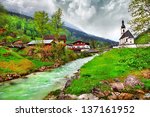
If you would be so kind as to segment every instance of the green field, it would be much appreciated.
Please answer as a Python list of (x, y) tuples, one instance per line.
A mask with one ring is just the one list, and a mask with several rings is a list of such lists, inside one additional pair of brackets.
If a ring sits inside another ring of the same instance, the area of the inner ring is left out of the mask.
[(52, 65), (52, 62), (44, 62), (39, 59), (35, 59), (30, 57), (31, 58), (27, 57), (24, 57), (18, 54), (18, 53), (7, 47), (0, 47), (0, 74), (1, 76), (5, 76), (7, 74), (15, 73), (20, 74), (24, 74), (29, 73), (43, 66), (48, 66)]
[(135, 39), (135, 43), (138, 44), (148, 44), (150, 41), (150, 31), (149, 30), (141, 34), (136, 38), (138, 39)]
[[(99, 85), (100, 85), (100, 81), (105, 80), (110, 80), (115, 78), (119, 78), (122, 79), (128, 75), (133, 73), (137, 73), (142, 70), (145, 69), (149, 69), (150, 67), (150, 48), (137, 48), (135, 49), (123, 48), (121, 49), (114, 49), (104, 54), (98, 56), (94, 59), (88, 63), (86, 64), (81, 68), (80, 79), (74, 80), (71, 85), (71, 86), (66, 89), (66, 93), (74, 94), (79, 95), (85, 93), (90, 93), (93, 88)], [(142, 82), (144, 82), (148, 85), (146, 86), (150, 86), (150, 81), (145, 80)]]

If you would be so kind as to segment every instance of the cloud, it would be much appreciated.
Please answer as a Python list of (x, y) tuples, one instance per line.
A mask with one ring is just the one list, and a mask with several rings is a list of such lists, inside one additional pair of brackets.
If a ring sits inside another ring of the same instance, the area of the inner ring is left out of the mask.
[(68, 10), (68, 14), (71, 18), (75, 18), (76, 15), (76, 18), (80, 17), (78, 18), (82, 20), (82, 21), (86, 19), (86, 20), (90, 20), (88, 19), (92, 18), (92, 16), (96, 14), (96, 10), (94, 6), (91, 5), (91, 0), (84, 0), (78, 1), (80, 0), (76, 0), (72, 1), (69, 5)]
[(132, 0), (4, 0), (6, 1), (0, 0), (6, 7), (7, 9), (18, 12), (28, 15), (33, 15), (34, 11), (43, 10), (44, 10), (50, 14), (50, 15), (54, 13), (58, 8), (62, 8), (63, 12), (63, 20), (74, 25), (78, 27), (86, 32), (103, 37), (115, 40), (118, 40), (120, 36), (120, 32), (121, 20), (124, 19), (126, 23), (131, 19), (130, 18), (130, 16), (128, 12), (128, 8), (129, 2)]
[(33, 15), (35, 11), (45, 10), (47, 12), (51, 14), (54, 13), (55, 10), (57, 9), (55, 4), (53, 0), (4, 0), (6, 1), (0, 0), (1, 3), (4, 4), (7, 9), (13, 11), (21, 13), (32, 16)]

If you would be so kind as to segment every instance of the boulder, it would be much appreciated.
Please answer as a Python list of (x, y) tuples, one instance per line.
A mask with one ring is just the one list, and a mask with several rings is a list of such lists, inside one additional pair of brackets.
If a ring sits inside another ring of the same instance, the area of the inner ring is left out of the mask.
[(53, 95), (46, 100), (56, 100), (57, 98), (57, 97)]
[(83, 94), (79, 96), (78, 99), (81, 100), (98, 100), (98, 97), (97, 97), (92, 94)]
[(104, 94), (107, 98), (110, 94), (111, 96), (111, 91), (104, 91)]
[(114, 92), (115, 91), (120, 91), (124, 89), (124, 84), (119, 82), (115, 83), (110, 83), (110, 85)]
[(136, 93), (139, 94), (145, 94), (145, 92), (141, 90), (136, 90)]
[(99, 98), (105, 97), (105, 94), (104, 93), (99, 90), (101, 89), (95, 88), (92, 90), (92, 94)]
[(141, 72), (143, 73), (142, 74), (145, 78), (150, 79), (150, 70), (145, 70)]
[(144, 99), (149, 100), (150, 100), (150, 93), (147, 93), (144, 95)]
[(110, 96), (108, 96), (108, 99), (111, 100), (118, 100), (118, 96), (121, 94), (118, 92), (112, 92)]
[(79, 98), (75, 95), (67, 94), (60, 94), (57, 99), (62, 100), (77, 100)]
[(64, 88), (66, 88), (70, 86), (72, 82), (72, 80), (70, 79), (68, 80), (67, 81)]
[(119, 82), (121, 81), (117, 78), (115, 78), (114, 80), (115, 82)]
[(127, 86), (135, 87), (137, 85), (144, 85), (139, 81), (141, 80), (138, 80), (135, 76), (131, 76), (131, 75), (127, 77), (124, 82), (124, 85)]
[(3, 79), (0, 75), (0, 82), (3, 82)]
[(60, 63), (56, 63), (52, 66), (55, 68), (57, 68), (61, 66), (61, 64)]
[(46, 70), (46, 67), (44, 66), (40, 68), (39, 71), (42, 72)]
[(132, 100), (134, 96), (135, 95), (128, 93), (121, 93), (118, 97), (119, 100)]

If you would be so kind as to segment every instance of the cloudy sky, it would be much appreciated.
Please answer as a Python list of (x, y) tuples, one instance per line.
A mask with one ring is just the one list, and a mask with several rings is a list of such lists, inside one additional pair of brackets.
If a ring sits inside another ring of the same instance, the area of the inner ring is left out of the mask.
[[(63, 20), (75, 26), (88, 33), (96, 35), (102, 37), (110, 39), (115, 40), (117, 41), (120, 36), (120, 28), (122, 19), (124, 19), (126, 24), (130, 20), (130, 16), (128, 12), (128, 6), (131, 0), (0, 0), (0, 1), (7, 9), (27, 15), (33, 16), (34, 12), (35, 11), (44, 10), (50, 14), (50, 15), (54, 13), (58, 8), (62, 8), (63, 12)], [(129, 28), (127, 24), (125, 25)]]

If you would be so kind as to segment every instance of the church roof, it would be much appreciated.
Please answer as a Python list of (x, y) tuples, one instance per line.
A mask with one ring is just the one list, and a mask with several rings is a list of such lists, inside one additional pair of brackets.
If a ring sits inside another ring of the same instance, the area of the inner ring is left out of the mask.
[(134, 38), (134, 37), (130, 31), (128, 29), (121, 37), (120, 39), (122, 39), (126, 37), (130, 38)]

